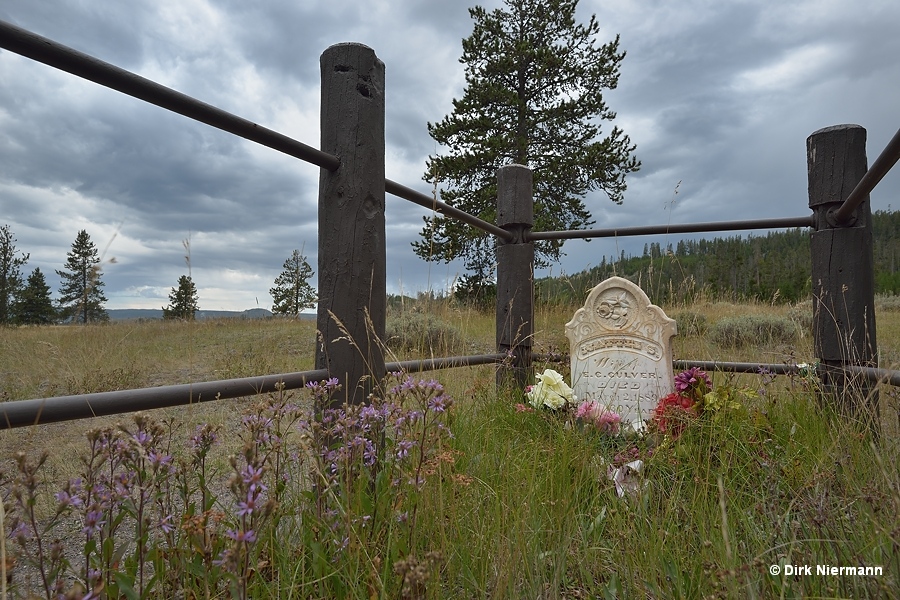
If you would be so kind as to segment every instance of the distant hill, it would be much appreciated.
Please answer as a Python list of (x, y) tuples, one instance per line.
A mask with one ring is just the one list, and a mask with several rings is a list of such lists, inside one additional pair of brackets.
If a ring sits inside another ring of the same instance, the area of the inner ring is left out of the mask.
[[(269, 310), (257, 308), (240, 311), (201, 310), (195, 315), (198, 320), (229, 318), (260, 319), (272, 317), (273, 313)], [(122, 320), (157, 319), (162, 319), (163, 314), (161, 309), (112, 309), (107, 311), (111, 320), (117, 321)], [(308, 315), (304, 314), (299, 317), (305, 319), (315, 319), (317, 315), (311, 314)]]

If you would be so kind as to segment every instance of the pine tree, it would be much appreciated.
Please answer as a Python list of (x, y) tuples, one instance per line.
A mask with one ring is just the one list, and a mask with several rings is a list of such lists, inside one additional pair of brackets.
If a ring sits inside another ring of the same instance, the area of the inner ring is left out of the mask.
[(182, 275), (179, 279), (177, 288), (173, 287), (169, 297), (170, 302), (169, 306), (162, 309), (164, 319), (173, 319), (194, 320), (196, 313), (199, 309), (198, 303), (199, 299), (195, 284), (190, 276)]
[(13, 306), (17, 295), (20, 291), (22, 286), (22, 279), (20, 269), (29, 259), (29, 255), (24, 253), (16, 257), (16, 240), (7, 224), (0, 228), (0, 325), (9, 324), (14, 321), (14, 315)]
[[(632, 154), (635, 147), (617, 126), (603, 138), (601, 124), (617, 116), (605, 103), (602, 92), (617, 87), (620, 64), (626, 53), (619, 50), (619, 38), (601, 46), (594, 42), (600, 28), (593, 15), (586, 26), (575, 22), (576, 0), (504, 0), (505, 8), (488, 12), (479, 6), (468, 11), (475, 23), (472, 35), (462, 41), (466, 86), (462, 100), (453, 99), (453, 112), (437, 124), (428, 123), (430, 136), (449, 151), (445, 155), (429, 156), (424, 179), (440, 187), (443, 201), (492, 223), (496, 215), (496, 170), (514, 162), (533, 169), (535, 230), (564, 230), (584, 228), (594, 222), (582, 199), (590, 191), (601, 190), (615, 203), (622, 203), (626, 175), (641, 166)], [(450, 218), (426, 217), (420, 241), (412, 243), (417, 254), (427, 260), (448, 262), (460, 258), (477, 281), (491, 281), (495, 258), (493, 237)], [(560, 258), (562, 241), (536, 242), (536, 265), (544, 266)]]
[(59, 291), (60, 297), (59, 302), (61, 317), (85, 324), (97, 321), (107, 321), (109, 317), (102, 305), (107, 299), (102, 292), (103, 283), (101, 279), (100, 261), (97, 250), (86, 230), (81, 230), (78, 234), (71, 250), (67, 255), (65, 270), (55, 272), (63, 279)]
[(40, 268), (35, 268), (29, 276), (25, 285), (16, 299), (14, 306), (15, 320), (16, 324), (32, 324), (36, 325), (49, 324), (55, 322), (57, 315), (56, 309), (54, 308), (50, 293), (50, 289)]
[(316, 294), (308, 281), (314, 273), (305, 256), (300, 251), (295, 249), (289, 259), (285, 261), (282, 272), (276, 279), (273, 287), (269, 291), (274, 301), (272, 312), (277, 314), (297, 316), (303, 309), (314, 307), (316, 302)]

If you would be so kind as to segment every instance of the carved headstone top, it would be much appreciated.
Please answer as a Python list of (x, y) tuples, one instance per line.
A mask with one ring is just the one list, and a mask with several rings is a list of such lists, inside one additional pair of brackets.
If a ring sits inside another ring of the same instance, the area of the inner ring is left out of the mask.
[(676, 322), (667, 316), (661, 308), (652, 304), (644, 292), (630, 280), (614, 277), (601, 282), (591, 290), (583, 307), (577, 310), (572, 319), (565, 327), (570, 344), (572, 387), (579, 401), (593, 400), (620, 414), (623, 422), (629, 422), (636, 428), (641, 428), (660, 398), (674, 391), (673, 358), (671, 340), (676, 333)]

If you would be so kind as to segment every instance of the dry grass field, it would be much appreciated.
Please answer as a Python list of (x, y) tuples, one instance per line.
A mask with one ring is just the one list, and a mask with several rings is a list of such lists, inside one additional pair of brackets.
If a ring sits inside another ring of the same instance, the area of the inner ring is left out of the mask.
[[(0, 330), (0, 400), (5, 401), (147, 387), (310, 370), (314, 368), (315, 320), (260, 320), (226, 319), (194, 322), (165, 321), (121, 322), (85, 327), (62, 326), (9, 328)], [(782, 364), (815, 362), (806, 305), (797, 306), (750, 303), (705, 302), (689, 306), (665, 307), (667, 314), (679, 321), (680, 334), (674, 339), (674, 358), (683, 360), (752, 362)], [(389, 316), (389, 334), (391, 321), (425, 313), (443, 328), (450, 329), (461, 343), (440, 347), (429, 346), (429, 340), (413, 339), (402, 345), (388, 343), (388, 361), (438, 356), (494, 352), (493, 315), (438, 302), (410, 310), (411, 314)], [(734, 346), (717, 344), (713, 334), (714, 325), (724, 320), (748, 315), (787, 319), (797, 323), (796, 334), (787, 339)], [(537, 307), (534, 351), (567, 354), (568, 344), (563, 328), (577, 307)], [(900, 311), (886, 303), (891, 309), (876, 312), (881, 367), (900, 369)], [(491, 367), (452, 370), (435, 375), (461, 397), (474, 386), (492, 381)], [(218, 409), (206, 405), (175, 410), (181, 416), (199, 412), (201, 418)], [(425, 337), (414, 328), (401, 334)], [(693, 329), (697, 319), (703, 322), (699, 330)]]

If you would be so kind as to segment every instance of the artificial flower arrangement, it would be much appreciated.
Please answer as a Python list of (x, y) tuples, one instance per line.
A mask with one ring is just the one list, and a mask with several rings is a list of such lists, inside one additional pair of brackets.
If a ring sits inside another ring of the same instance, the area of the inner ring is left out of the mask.
[(604, 462), (607, 478), (613, 481), (620, 497), (637, 493), (642, 486), (641, 477), (645, 459), (680, 436), (690, 425), (701, 417), (718, 419), (727, 412), (743, 410), (745, 400), (757, 394), (746, 388), (738, 389), (729, 385), (713, 388), (709, 375), (701, 369), (694, 367), (676, 375), (674, 381), (675, 391), (661, 398), (646, 423), (625, 427), (620, 415), (610, 410), (600, 402), (589, 400), (578, 403), (575, 394), (558, 372), (549, 368), (537, 376), (535, 384), (524, 389), (528, 405), (518, 404), (515, 408), (521, 412), (532, 412), (537, 409), (545, 409), (560, 413), (572, 414), (570, 409), (574, 408), (574, 420), (582, 431), (597, 431), (605, 438), (623, 440), (628, 447), (615, 453), (611, 462)]
[[(677, 374), (674, 380), (675, 391), (661, 398), (646, 425), (648, 431), (677, 438), (691, 421), (702, 414), (718, 412), (722, 407), (735, 408), (740, 405), (734, 400), (735, 392), (729, 388), (713, 389), (711, 380), (707, 373), (696, 367)], [(576, 421), (585, 426), (591, 426), (604, 433), (613, 436), (620, 434), (622, 422), (620, 415), (608, 409), (600, 402), (589, 400), (577, 404), (577, 399), (572, 389), (565, 381), (562, 375), (553, 369), (547, 369), (536, 376), (536, 384), (524, 388), (528, 406), (517, 404), (517, 410), (542, 409), (561, 411), (577, 405), (574, 415)], [(633, 429), (641, 432), (643, 423)], [(739, 392), (746, 393), (746, 389)]]

